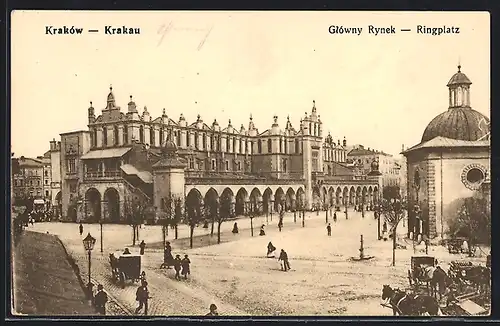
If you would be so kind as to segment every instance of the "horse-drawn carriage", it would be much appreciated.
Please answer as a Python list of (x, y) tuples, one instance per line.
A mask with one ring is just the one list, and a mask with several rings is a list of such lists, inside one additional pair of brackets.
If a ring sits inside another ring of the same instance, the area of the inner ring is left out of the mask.
[(479, 265), (476, 265), (469, 261), (458, 260), (456, 261), (452, 261), (449, 268), (448, 275), (461, 292), (468, 290), (468, 289), (481, 292), (488, 292), (491, 278), (491, 269), (487, 267)]
[[(468, 239), (463, 237), (456, 237), (448, 240), (447, 241), (448, 252), (452, 254), (466, 253), (470, 255), (471, 256), (475, 256), (478, 247), (468, 242)], [(468, 245), (464, 245), (465, 242)]]
[(141, 256), (134, 254), (123, 254), (119, 252), (109, 254), (112, 274), (113, 280), (121, 285), (124, 289), (126, 280), (132, 280), (134, 283), (139, 281), (141, 276)]
[(429, 283), (433, 275), (429, 275), (432, 269), (436, 264), (436, 258), (429, 256), (411, 256), (411, 263), (410, 268), (408, 271), (408, 278), (410, 286), (417, 287), (425, 283)]

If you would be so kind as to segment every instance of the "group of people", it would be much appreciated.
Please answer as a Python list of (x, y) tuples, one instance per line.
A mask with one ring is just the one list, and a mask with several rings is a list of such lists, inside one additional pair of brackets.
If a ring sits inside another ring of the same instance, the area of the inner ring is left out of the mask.
[[(288, 255), (284, 249), (281, 249), (279, 259), (278, 257), (278, 262), (282, 263), (281, 264), (281, 270), (286, 271), (290, 270), (290, 265), (288, 257)], [(273, 245), (271, 241), (270, 241), (267, 246), (267, 252), (266, 256), (269, 258), (273, 258), (275, 257), (274, 252), (276, 251), (276, 247)]]
[(164, 268), (171, 269), (172, 265), (176, 273), (175, 276), (175, 280), (180, 280), (182, 275), (186, 280), (190, 272), (190, 266), (191, 262), (187, 254), (181, 259), (179, 254), (176, 254), (175, 259), (172, 254), (172, 250), (170, 242), (167, 241), (164, 250), (164, 261), (160, 267), (160, 268)]

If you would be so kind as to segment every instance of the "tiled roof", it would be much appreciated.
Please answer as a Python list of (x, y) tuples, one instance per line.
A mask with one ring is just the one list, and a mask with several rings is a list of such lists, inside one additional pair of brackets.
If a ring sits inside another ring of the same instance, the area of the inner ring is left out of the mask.
[(418, 149), (429, 148), (438, 148), (461, 147), (490, 147), (490, 140), (473, 141), (452, 139), (439, 136), (430, 140), (416, 145), (410, 148), (402, 153), (407, 153)]

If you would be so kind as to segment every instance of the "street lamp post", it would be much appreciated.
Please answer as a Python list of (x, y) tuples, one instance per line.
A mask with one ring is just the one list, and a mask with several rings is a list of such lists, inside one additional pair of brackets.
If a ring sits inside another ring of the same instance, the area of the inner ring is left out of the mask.
[(92, 297), (92, 293), (91, 272), (91, 253), (94, 248), (95, 243), (96, 239), (91, 236), (89, 232), (88, 234), (83, 240), (83, 244), (85, 249), (88, 253), (89, 266), (88, 269), (88, 284), (87, 286), (89, 299), (90, 298)]
[(103, 253), (103, 222), (101, 218), (100, 223), (100, 252)]

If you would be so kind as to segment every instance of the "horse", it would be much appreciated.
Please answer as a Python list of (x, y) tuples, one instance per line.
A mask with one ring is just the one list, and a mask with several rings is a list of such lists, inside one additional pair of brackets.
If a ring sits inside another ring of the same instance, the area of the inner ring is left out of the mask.
[(420, 295), (408, 294), (398, 289), (393, 289), (388, 285), (383, 285), (382, 294), (382, 300), (386, 301), (389, 304), (393, 311), (393, 315), (408, 316), (420, 316), (426, 314), (433, 316), (441, 316), (442, 314), (438, 303), (436, 299), (429, 295)]
[(491, 279), (491, 269), (487, 267), (479, 265), (475, 265), (463, 270), (455, 271), (450, 275), (455, 279), (459, 286), (460, 290), (463, 290), (464, 285), (470, 284), (473, 287), (480, 292), (488, 291), (490, 285)]
[(417, 281), (419, 281), (427, 283), (428, 293), (429, 294), (435, 297), (439, 293), (439, 300), (441, 300), (443, 295), (448, 287), (453, 284), (452, 280), (444, 270), (439, 266), (435, 266), (422, 265), (415, 268), (416, 276)]

